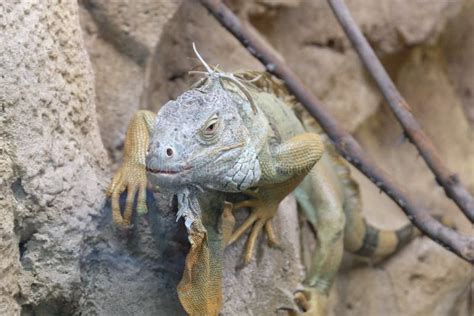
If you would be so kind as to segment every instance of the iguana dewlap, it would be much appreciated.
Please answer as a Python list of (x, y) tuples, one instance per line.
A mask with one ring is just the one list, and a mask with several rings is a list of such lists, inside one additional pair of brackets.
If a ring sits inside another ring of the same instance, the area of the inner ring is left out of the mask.
[[(344, 249), (357, 254), (378, 259), (388, 256), (414, 236), (415, 231), (410, 224), (396, 231), (381, 231), (367, 224), (361, 215), (361, 202), (357, 184), (350, 178), (349, 171), (313, 121), (302, 122), (295, 113), (295, 105), (283, 86), (268, 74), (253, 72), (234, 74), (211, 72), (201, 83), (163, 106), (157, 115), (148, 111), (139, 111), (132, 120), (126, 135), (124, 162), (114, 178), (108, 192), (112, 198), (113, 218), (117, 224), (130, 225), (134, 199), (137, 193), (137, 212), (146, 213), (145, 194), (147, 179), (155, 186), (178, 195), (179, 215), (184, 216), (192, 247), (187, 259), (185, 275), (178, 291), (185, 310), (192, 315), (218, 315), (221, 299), (220, 286), (221, 270), (209, 268), (216, 264), (226, 242), (232, 243), (250, 229), (243, 260), (250, 262), (258, 235), (264, 231), (270, 244), (277, 244), (277, 237), (271, 223), (280, 201), (293, 190), (303, 215), (316, 231), (318, 242), (305, 282), (305, 290), (295, 293), (295, 300), (301, 310), (289, 312), (294, 315), (323, 315), (329, 291), (339, 267)], [(229, 236), (223, 227), (231, 227), (226, 220), (214, 219), (210, 222), (221, 223), (209, 226), (218, 234), (212, 238), (223, 242), (210, 242), (201, 218), (203, 211), (199, 196), (203, 196), (203, 192), (243, 193), (250, 198), (236, 204), (233, 208), (250, 207), (252, 212), (245, 222)], [(122, 216), (118, 202), (119, 195), (127, 189), (127, 202)], [(188, 293), (198, 293), (204, 297), (198, 300)], [(186, 292), (183, 296), (183, 283)]]

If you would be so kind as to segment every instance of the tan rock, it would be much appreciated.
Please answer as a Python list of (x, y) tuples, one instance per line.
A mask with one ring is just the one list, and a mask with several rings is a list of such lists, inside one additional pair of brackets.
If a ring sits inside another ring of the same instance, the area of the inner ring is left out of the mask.
[(474, 128), (474, 61), (472, 57), (474, 54), (474, 34), (472, 31), (474, 28), (474, 1), (465, 0), (459, 16), (450, 20), (442, 37), (443, 50), (446, 57), (447, 67), (450, 80), (452, 81), (458, 95), (463, 104), (465, 113), (472, 127)]
[(84, 234), (90, 224), (92, 216), (97, 215), (104, 201), (103, 193), (105, 170), (108, 160), (102, 144), (96, 119), (92, 73), (88, 57), (83, 44), (76, 3), (72, 1), (53, 2), (37, 1), (22, 2), (17, 1), (0, 3), (2, 48), (0, 67), (1, 78), (0, 86), (2, 148), (1, 153), (2, 179), (0, 219), (1, 266), (0, 313), (4, 315), (20, 315), (20, 306), (23, 314), (35, 311), (41, 314), (61, 313), (61, 308), (71, 308), (80, 291), (80, 276), (79, 261)]

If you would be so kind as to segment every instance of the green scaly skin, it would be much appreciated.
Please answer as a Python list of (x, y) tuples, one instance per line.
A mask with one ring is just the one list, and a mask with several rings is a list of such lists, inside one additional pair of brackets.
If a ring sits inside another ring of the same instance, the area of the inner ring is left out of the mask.
[[(277, 238), (271, 223), (280, 202), (285, 196), (294, 191), (302, 214), (317, 232), (318, 246), (313, 255), (312, 264), (307, 273), (304, 290), (296, 293), (294, 298), (300, 310), (289, 311), (291, 315), (324, 315), (329, 292), (340, 264), (344, 248), (352, 253), (379, 260), (389, 256), (418, 234), (410, 224), (395, 231), (380, 230), (368, 225), (361, 215), (361, 200), (357, 184), (350, 177), (349, 170), (313, 121), (302, 122), (295, 114), (296, 105), (282, 85), (268, 74), (255, 72), (245, 72), (234, 75), (224, 74), (243, 81), (244, 89), (230, 81), (223, 82), (210, 75), (207, 81), (164, 107), (157, 116), (149, 111), (138, 111), (130, 124), (126, 135), (124, 163), (114, 177), (108, 191), (112, 200), (113, 218), (118, 225), (129, 226), (136, 192), (138, 213), (146, 213), (145, 195), (147, 176), (156, 178), (160, 186), (179, 193), (181, 186), (196, 185), (207, 192), (221, 192), (212, 196), (223, 196), (222, 192), (245, 193), (250, 199), (235, 204), (232, 208), (250, 207), (252, 212), (245, 222), (231, 234), (234, 221), (228, 209), (214, 211), (202, 199), (197, 198), (203, 211), (188, 229), (192, 248), (186, 260), (185, 274), (178, 290), (180, 299), (186, 311), (191, 315), (218, 315), (221, 302), (221, 257), (224, 246), (235, 241), (250, 229), (244, 253), (244, 262), (250, 262), (258, 235), (264, 231), (271, 246), (277, 244)], [(119, 194), (128, 190), (127, 200), (123, 216), (118, 203)], [(168, 134), (172, 128), (178, 132), (185, 129), (184, 135)], [(222, 153), (235, 154), (236, 158), (225, 158)], [(174, 176), (164, 171), (181, 169)], [(214, 94), (212, 102), (204, 97)], [(224, 131), (219, 124), (227, 124)], [(202, 135), (189, 137), (185, 135)], [(196, 164), (189, 166), (190, 161)]]

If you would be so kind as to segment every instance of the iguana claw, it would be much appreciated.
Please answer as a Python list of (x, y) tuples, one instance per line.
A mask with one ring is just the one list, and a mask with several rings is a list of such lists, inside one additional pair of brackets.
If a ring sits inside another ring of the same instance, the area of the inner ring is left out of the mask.
[[(107, 191), (107, 196), (111, 198), (112, 206), (112, 216), (115, 223), (125, 228), (130, 228), (134, 202), (136, 194), (138, 193), (137, 204), (136, 208), (139, 215), (143, 215), (147, 213), (146, 198), (146, 192), (147, 180), (145, 166), (134, 163), (125, 163), (116, 173)], [(127, 196), (125, 206), (125, 210), (122, 217), (119, 200), (120, 196), (127, 189)]]
[(319, 292), (313, 288), (305, 288), (305, 289), (298, 291), (294, 294), (294, 300), (299, 309), (300, 310), (295, 310), (287, 309), (290, 316), (323, 316), (327, 315), (326, 307), (328, 298), (328, 296)]
[(253, 225), (251, 232), (247, 240), (244, 255), (244, 263), (246, 264), (251, 261), (258, 235), (264, 228), (267, 238), (269, 246), (275, 246), (279, 244), (275, 235), (271, 221), (278, 209), (278, 205), (274, 205), (271, 203), (266, 203), (257, 197), (237, 203), (233, 207), (234, 210), (246, 207), (252, 209), (252, 213), (250, 215), (244, 222), (231, 236), (228, 245), (230, 245), (238, 239)]

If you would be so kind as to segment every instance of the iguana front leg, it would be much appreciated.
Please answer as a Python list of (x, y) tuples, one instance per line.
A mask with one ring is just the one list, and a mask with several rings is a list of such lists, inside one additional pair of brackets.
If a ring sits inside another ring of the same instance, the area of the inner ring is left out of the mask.
[(232, 235), (230, 239), (229, 244), (233, 243), (243, 235), (247, 229), (253, 226), (247, 242), (244, 257), (244, 262), (247, 263), (251, 260), (257, 238), (261, 231), (265, 230), (270, 246), (277, 243), (271, 220), (275, 215), (279, 204), (289, 193), (293, 191), (296, 187), (321, 157), (324, 151), (324, 146), (319, 135), (314, 133), (305, 133), (293, 137), (282, 144), (277, 145), (272, 148), (266, 148), (258, 156), (259, 161), (262, 172), (262, 176), (257, 186), (257, 190), (244, 192), (252, 198), (235, 204), (234, 209), (245, 207), (252, 208), (252, 213), (245, 221)]
[[(115, 223), (125, 227), (130, 226), (134, 202), (136, 194), (138, 193), (137, 206), (137, 213), (142, 214), (147, 214), (146, 197), (146, 193), (147, 179), (146, 174), (145, 159), (150, 136), (156, 115), (152, 112), (148, 111), (138, 111), (134, 116), (127, 130), (124, 147), (124, 153), (123, 164), (115, 174), (107, 191), (107, 196), (111, 198), (112, 206), (112, 216)], [(128, 190), (124, 212), (122, 217), (119, 201), (120, 194), (126, 190)]]

